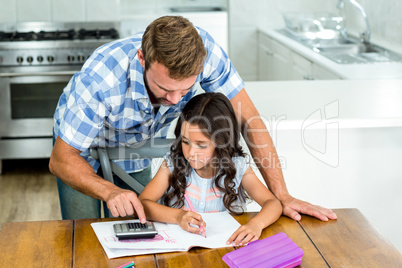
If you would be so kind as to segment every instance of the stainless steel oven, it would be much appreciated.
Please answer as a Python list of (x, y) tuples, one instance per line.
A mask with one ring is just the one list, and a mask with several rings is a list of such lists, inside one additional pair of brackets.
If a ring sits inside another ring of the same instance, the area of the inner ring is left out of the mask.
[(49, 157), (52, 147), (52, 138), (53, 115), (59, 98), (63, 89), (71, 78), (72, 74), (53, 72), (54, 73), (31, 75), (20, 73), (14, 75), (4, 76), (0, 76), (0, 158), (5, 159), (28, 158), (42, 158)]
[(2, 159), (35, 158), (45, 158), (50, 156), (52, 148), (53, 115), (60, 95), (74, 73), (78, 71), (89, 56), (96, 48), (118, 37), (117, 27), (118, 23), (104, 22), (106, 23), (34, 23), (4, 24), (0, 25), (0, 174), (2, 169), (1, 164)]

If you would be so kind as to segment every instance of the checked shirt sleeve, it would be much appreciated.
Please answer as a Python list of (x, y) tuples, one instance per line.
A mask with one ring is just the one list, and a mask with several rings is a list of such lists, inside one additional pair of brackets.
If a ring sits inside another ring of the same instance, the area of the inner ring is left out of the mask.
[(105, 105), (103, 93), (100, 89), (98, 84), (89, 76), (85, 73), (79, 71), (72, 79), (69, 85), (70, 89), (70, 93), (66, 101), (66, 108), (62, 117), (60, 124), (58, 135), (61, 139), (71, 146), (81, 151), (84, 151), (90, 147), (96, 140), (103, 126), (103, 122), (107, 111)]
[(239, 92), (244, 88), (244, 83), (237, 71), (223, 49), (220, 47), (208, 33), (200, 29), (200, 34), (204, 40), (206, 46), (207, 52), (207, 57), (206, 61), (204, 65), (204, 70), (201, 76), (200, 86), (206, 91), (221, 92), (231, 99)]

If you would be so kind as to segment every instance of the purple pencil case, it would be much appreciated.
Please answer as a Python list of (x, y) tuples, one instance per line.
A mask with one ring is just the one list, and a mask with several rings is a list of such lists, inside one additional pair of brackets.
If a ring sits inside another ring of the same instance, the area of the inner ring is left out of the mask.
[(249, 243), (248, 245), (233, 251), (224, 255), (222, 259), (229, 267), (234, 268), (260, 267), (269, 268), (291, 268), (300, 265), (302, 261), (302, 257), (304, 253), (302, 249), (297, 246), (286, 234), (281, 232), (267, 238)]

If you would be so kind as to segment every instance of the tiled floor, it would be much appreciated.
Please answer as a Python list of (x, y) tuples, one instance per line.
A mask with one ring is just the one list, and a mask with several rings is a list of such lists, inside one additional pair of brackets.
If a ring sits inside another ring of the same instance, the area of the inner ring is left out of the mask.
[(48, 171), (48, 159), (37, 159), (33, 160), (3, 160), (3, 172), (0, 176), (0, 225), (6, 222), (28, 221), (47, 220), (60, 220), (61, 216), (56, 183), (56, 178)]

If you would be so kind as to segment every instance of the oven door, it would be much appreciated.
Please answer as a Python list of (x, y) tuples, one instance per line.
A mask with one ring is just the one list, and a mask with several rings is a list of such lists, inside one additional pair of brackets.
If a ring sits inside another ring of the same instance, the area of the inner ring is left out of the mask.
[(48, 73), (26, 74), (16, 74), (0, 77), (0, 138), (40, 137), (48, 137), (52, 136), (53, 120), (53, 115), (57, 104), (61, 94), (74, 72), (50, 72)]

